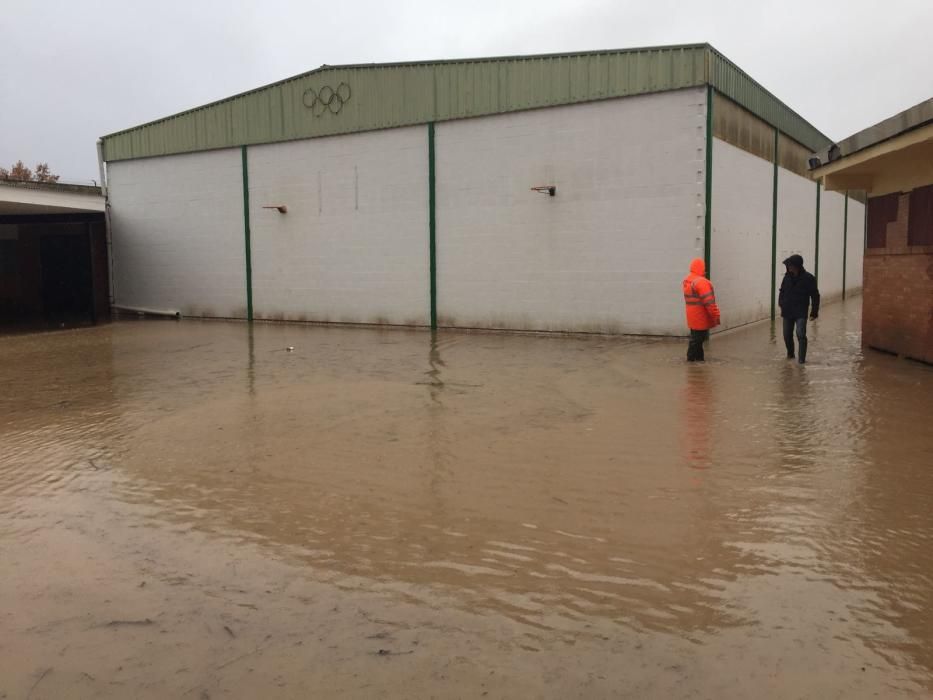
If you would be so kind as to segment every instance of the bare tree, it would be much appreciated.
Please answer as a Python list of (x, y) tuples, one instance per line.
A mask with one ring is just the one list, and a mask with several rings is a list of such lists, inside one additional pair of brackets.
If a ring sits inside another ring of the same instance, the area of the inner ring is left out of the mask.
[(35, 167), (35, 172), (25, 165), (22, 160), (19, 160), (8, 169), (0, 167), (0, 179), (20, 181), (28, 181), (52, 183), (57, 182), (61, 176), (52, 173), (48, 163), (38, 163)]
[(33, 176), (36, 182), (46, 182), (53, 183), (59, 180), (60, 176), (52, 173), (47, 162), (43, 162), (36, 165)]

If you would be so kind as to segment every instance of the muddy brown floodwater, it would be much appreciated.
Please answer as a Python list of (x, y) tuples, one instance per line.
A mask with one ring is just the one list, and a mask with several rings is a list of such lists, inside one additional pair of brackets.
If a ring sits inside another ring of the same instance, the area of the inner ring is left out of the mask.
[(683, 341), (356, 329), (215, 322), (134, 321), (75, 331), (0, 338), (0, 698), (602, 698), (795, 698), (930, 697), (933, 688), (933, 369), (859, 349), (859, 301), (829, 306), (811, 331), (811, 365), (788, 364), (767, 323), (713, 339), (706, 366), (686, 366)]

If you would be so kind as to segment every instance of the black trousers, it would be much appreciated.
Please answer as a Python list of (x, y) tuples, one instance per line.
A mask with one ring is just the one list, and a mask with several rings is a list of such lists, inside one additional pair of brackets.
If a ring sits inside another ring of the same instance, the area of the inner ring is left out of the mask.
[(691, 330), (687, 353), (687, 360), (691, 362), (696, 361), (704, 361), (704, 351), (703, 344), (709, 337), (709, 331)]
[(800, 363), (805, 363), (808, 343), (807, 334), (807, 318), (803, 317), (798, 319), (782, 318), (783, 324), (783, 335), (788, 358), (795, 357), (794, 336), (796, 334), (798, 346), (797, 358)]

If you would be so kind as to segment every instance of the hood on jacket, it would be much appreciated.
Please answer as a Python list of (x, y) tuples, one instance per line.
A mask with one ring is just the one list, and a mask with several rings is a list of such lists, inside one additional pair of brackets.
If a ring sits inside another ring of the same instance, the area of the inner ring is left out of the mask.
[(689, 269), (691, 273), (702, 276), (705, 275), (705, 264), (704, 259), (696, 258), (691, 261)]
[(785, 259), (782, 264), (786, 265), (792, 265), (797, 267), (802, 270), (804, 269), (804, 261), (802, 257), (798, 254), (794, 254)]

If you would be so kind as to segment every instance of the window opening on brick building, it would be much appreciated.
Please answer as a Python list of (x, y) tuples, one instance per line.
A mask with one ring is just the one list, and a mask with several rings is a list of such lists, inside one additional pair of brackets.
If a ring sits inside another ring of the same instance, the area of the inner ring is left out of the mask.
[(885, 248), (887, 244), (886, 237), (886, 230), (889, 223), (897, 220), (898, 210), (899, 192), (868, 199), (867, 248)]
[(908, 240), (908, 245), (912, 246), (919, 245), (933, 245), (933, 185), (915, 188), (910, 194), (909, 205)]

